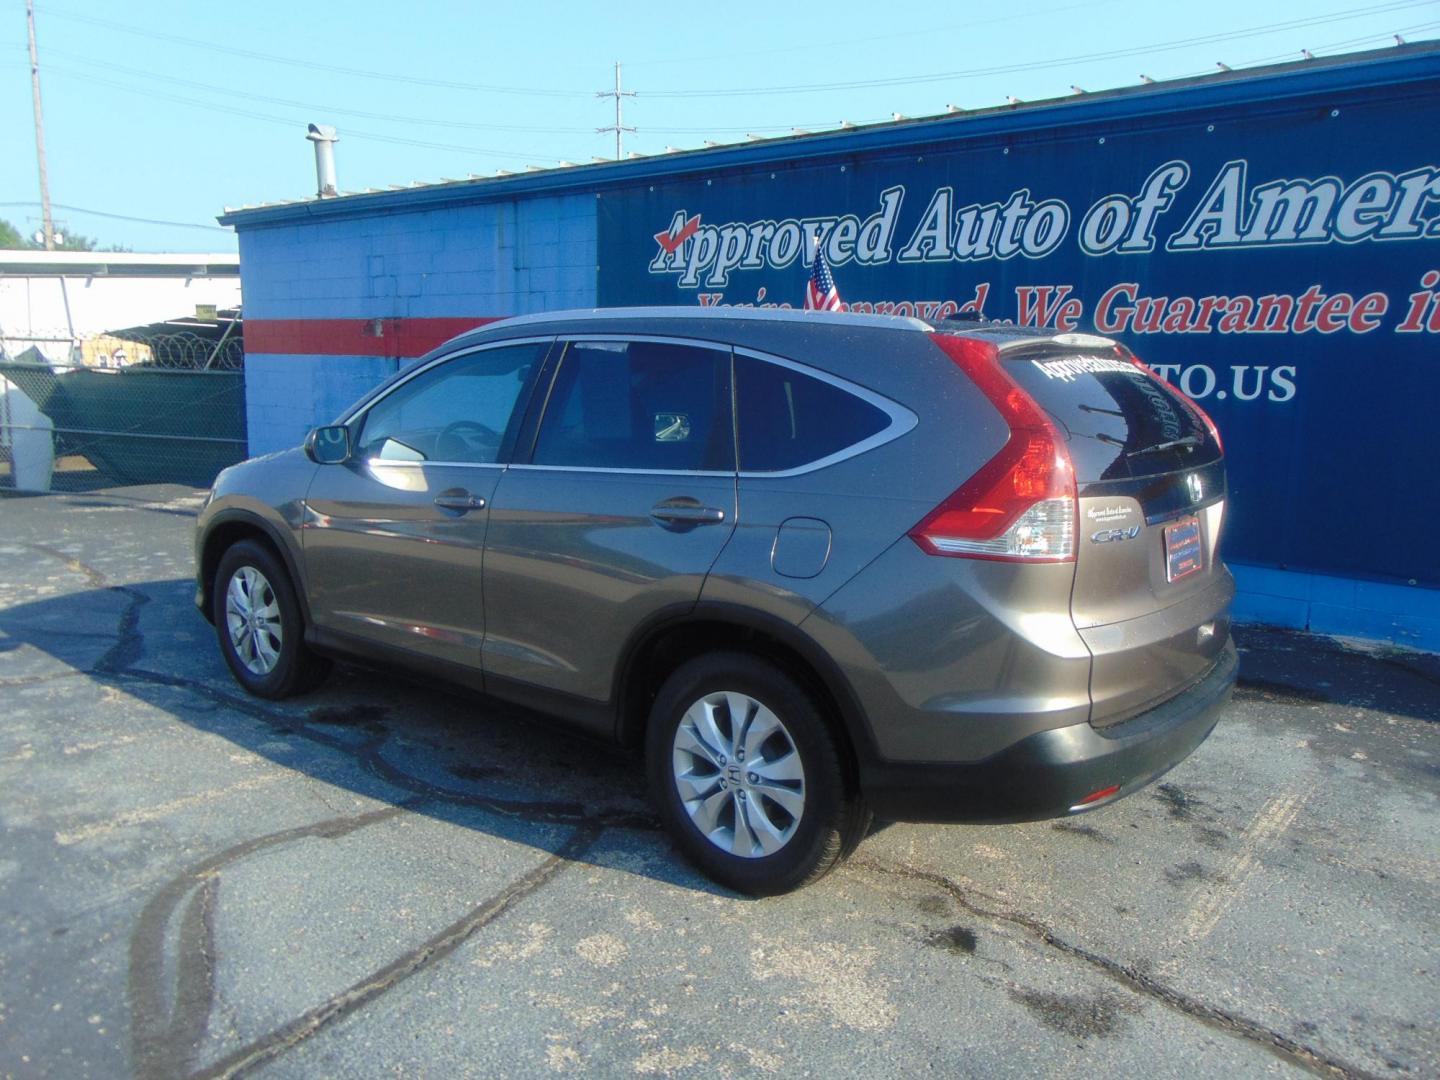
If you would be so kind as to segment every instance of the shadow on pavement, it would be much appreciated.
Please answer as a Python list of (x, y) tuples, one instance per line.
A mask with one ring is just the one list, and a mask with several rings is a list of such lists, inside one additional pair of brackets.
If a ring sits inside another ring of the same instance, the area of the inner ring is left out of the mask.
[(1348, 645), (1326, 637), (1289, 630), (1246, 625), (1236, 627), (1234, 633), (1241, 652), (1241, 670), (1236, 696), (1290, 703), (1313, 703), (1372, 710), (1440, 723), (1440, 656), (1398, 649), (1383, 645)]
[(582, 862), (624, 870), (690, 890), (732, 897), (691, 869), (667, 843), (589, 845), (578, 856), (572, 841), (578, 829), (597, 836), (608, 829), (655, 835), (661, 829), (646, 797), (643, 764), (633, 755), (549, 726), (542, 717), (488, 699), (439, 691), (382, 673), (341, 665), (319, 690), (300, 698), (275, 703), (250, 697), (232, 680), (215, 646), (212, 627), (192, 608), (193, 580), (177, 579), (93, 588), (0, 610), (0, 652), (21, 653), (0, 686), (18, 687), (80, 676), (124, 692), (195, 729), (221, 737), (247, 751), (355, 794)]

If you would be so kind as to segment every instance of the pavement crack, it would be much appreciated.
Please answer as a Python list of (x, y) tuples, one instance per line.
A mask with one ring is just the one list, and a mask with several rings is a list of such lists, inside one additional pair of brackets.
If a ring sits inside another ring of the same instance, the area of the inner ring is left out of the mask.
[[(329, 819), (245, 840), (209, 857), (170, 879), (144, 904), (130, 938), (127, 989), (132, 1019), (132, 1059), (136, 1075), (143, 1078), (168, 1078), (183, 1074), (200, 1046), (213, 1005), (216, 958), (214, 946), (213, 914), (221, 869), (260, 850), (307, 838), (335, 839), (406, 812), (413, 807), (401, 804), (362, 814)], [(164, 970), (166, 935), (175, 911), (190, 896), (190, 901), (182, 917), (173, 1007), (167, 1007), (167, 983)]]
[(553, 879), (560, 871), (584, 855), (604, 831), (595, 825), (578, 828), (560, 850), (420, 945), (294, 1020), (190, 1076), (192, 1080), (239, 1077), (268, 1064), (333, 1023), (349, 1015), (406, 980), (454, 952), (471, 937)]
[(69, 570), (84, 577), (93, 588), (100, 589), (110, 588), (110, 584), (105, 574), (101, 571), (66, 552), (48, 545), (26, 542), (18, 542), (18, 546), (24, 547), (60, 561)]
[(205, 876), (192, 894), (181, 921), (180, 929), (174, 1013), (164, 1045), (173, 1056), (171, 1073), (178, 1074), (188, 1070), (202, 1044), (215, 998), (215, 971), (216, 967), (214, 913), (219, 881), (218, 874), (212, 873)]
[[(84, 674), (108, 673), (123, 670), (141, 659), (144, 654), (144, 638), (139, 626), (139, 609), (150, 601), (150, 597), (131, 587), (112, 584), (104, 572), (66, 552), (48, 545), (22, 541), (21, 546), (59, 561), (70, 571), (84, 577), (94, 590), (111, 592), (127, 598), (128, 602), (121, 612), (114, 635), (115, 641), (92, 667), (83, 671)], [(73, 634), (69, 636), (96, 636)]]
[(150, 513), (155, 513), (194, 519), (198, 517), (198, 511), (155, 504), (113, 501), (114, 497), (106, 500), (90, 499), (86, 500), (70, 499), (68, 505), (83, 508), (98, 508), (131, 510)]
[(1220, 1031), (1249, 1041), (1283, 1060), (1319, 1076), (1347, 1080), (1379, 1080), (1374, 1074), (1327, 1056), (1253, 1020), (1193, 998), (1139, 970), (1066, 940), (1034, 917), (1018, 912), (988, 908), (976, 903), (964, 887), (942, 874), (870, 858), (852, 858), (849, 866), (929, 884), (945, 890), (960, 907), (976, 917), (1008, 923), (1063, 954), (1091, 966), (1124, 987)]
[(37, 685), (72, 678), (87, 676), (90, 672), (82, 670), (70, 670), (62, 672), (58, 672), (41, 675), (6, 678), (0, 680), (0, 688), (13, 688)]
[(109, 590), (126, 596), (129, 602), (121, 612), (116, 631), (116, 641), (100, 658), (94, 666), (93, 672), (100, 674), (126, 670), (144, 656), (144, 636), (139, 626), (140, 608), (151, 601), (149, 597), (139, 591), (123, 586), (108, 586)]

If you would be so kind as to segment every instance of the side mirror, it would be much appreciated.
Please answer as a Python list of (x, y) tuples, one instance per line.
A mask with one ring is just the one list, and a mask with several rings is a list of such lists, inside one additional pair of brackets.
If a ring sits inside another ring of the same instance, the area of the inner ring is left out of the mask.
[(317, 464), (340, 464), (349, 460), (352, 452), (349, 428), (343, 425), (328, 425), (315, 428), (308, 434), (304, 444), (305, 453)]

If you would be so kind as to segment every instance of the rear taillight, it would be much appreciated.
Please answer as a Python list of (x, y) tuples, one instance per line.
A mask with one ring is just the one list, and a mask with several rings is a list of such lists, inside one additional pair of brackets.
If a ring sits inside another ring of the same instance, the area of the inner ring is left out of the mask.
[(1075, 558), (1076, 488), (1070, 456), (1054, 424), (1024, 390), (1002, 369), (997, 347), (981, 340), (936, 334), (931, 339), (962, 369), (999, 411), (1010, 429), (1010, 437), (998, 453), (908, 534), (929, 554), (1013, 561), (1071, 561)]
[(1213, 420), (1197, 402), (1162, 378), (1125, 346), (1117, 344), (1115, 351), (1121, 358), (1129, 361), (1150, 377), (1174, 392), (1192, 408), (1204, 424), (1218, 451), (1223, 455), (1223, 443), (1217, 427)]

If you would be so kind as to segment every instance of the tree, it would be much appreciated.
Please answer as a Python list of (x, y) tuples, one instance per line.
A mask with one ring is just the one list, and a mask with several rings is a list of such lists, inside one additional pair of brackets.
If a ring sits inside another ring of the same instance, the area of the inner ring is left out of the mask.
[[(14, 249), (37, 250), (43, 249), (43, 244), (37, 244), (28, 237), (22, 235), (16, 227), (8, 221), (0, 219), (0, 249)], [(56, 250), (74, 252), (96, 251), (97, 243), (94, 239), (78, 234), (63, 232), (64, 242), (56, 245)]]
[[(67, 230), (64, 234), (64, 242), (56, 245), (56, 250), (74, 252), (85, 252), (95, 250), (97, 245), (96, 240), (77, 234), (71, 234)], [(44, 245), (34, 245), (39, 248)]]

